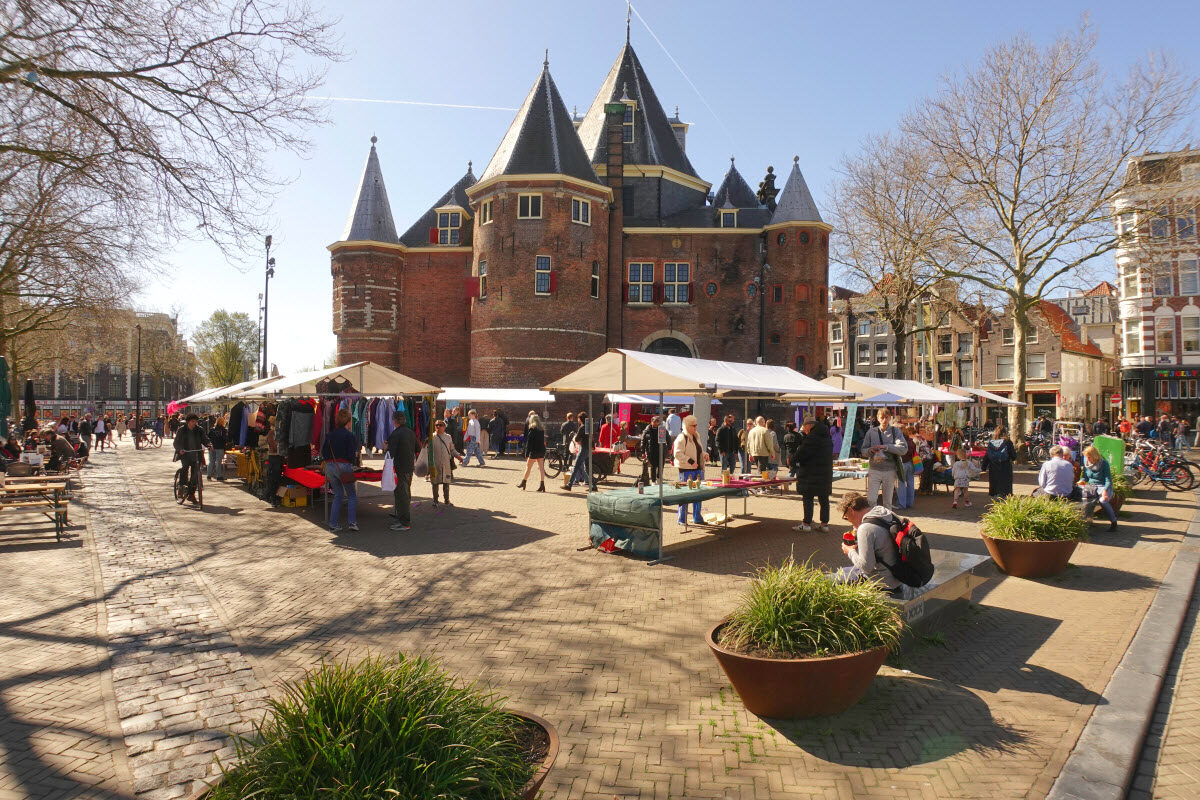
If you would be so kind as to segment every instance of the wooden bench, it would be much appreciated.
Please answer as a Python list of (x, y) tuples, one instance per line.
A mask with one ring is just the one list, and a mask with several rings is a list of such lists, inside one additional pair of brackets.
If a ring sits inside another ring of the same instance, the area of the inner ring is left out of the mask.
[(901, 597), (893, 600), (901, 609), (904, 620), (911, 630), (927, 631), (939, 625), (945, 619), (955, 615), (947, 611), (959, 611), (966, 605), (974, 589), (998, 573), (990, 556), (935, 550), (932, 554), (935, 570), (933, 577), (927, 585), (920, 587), (903, 586)]
[(60, 543), (68, 521), (69, 501), (64, 497), (58, 496), (50, 497), (33, 494), (26, 496), (17, 495), (13, 496), (6, 492), (4, 497), (0, 499), (0, 512), (11, 511), (26, 511), (30, 510), (41, 513), (54, 522), (56, 539)]

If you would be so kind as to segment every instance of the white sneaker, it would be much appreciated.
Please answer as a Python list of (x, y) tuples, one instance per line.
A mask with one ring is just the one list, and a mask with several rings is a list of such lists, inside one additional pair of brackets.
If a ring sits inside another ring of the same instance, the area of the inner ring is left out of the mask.
[(823, 525), (818, 526), (817, 529), (820, 532), (828, 532), (829, 530), (828, 526), (823, 524)]
[(338, 532), (344, 529), (341, 527), (343, 526), (339, 525), (333, 526), (331, 525), (328, 529), (332, 532)]
[(811, 525), (802, 523), (795, 526), (791, 529), (798, 531), (803, 532), (810, 532), (812, 529)]
[(348, 529), (351, 531), (359, 531), (359, 527), (356, 523), (352, 523), (348, 525)]

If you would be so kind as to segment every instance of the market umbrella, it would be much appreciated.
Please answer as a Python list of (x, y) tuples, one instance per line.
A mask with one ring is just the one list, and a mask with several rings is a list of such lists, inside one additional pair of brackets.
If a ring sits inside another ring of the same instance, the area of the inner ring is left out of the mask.
[(0, 356), (0, 437), (7, 438), (9, 432), (8, 425), (8, 418), (12, 411), (12, 396), (9, 381), (9, 370), (5, 356)]
[(33, 380), (27, 380), (25, 384), (24, 396), (25, 416), (25, 420), (23, 426), (24, 431), (29, 431), (36, 428), (35, 405)]

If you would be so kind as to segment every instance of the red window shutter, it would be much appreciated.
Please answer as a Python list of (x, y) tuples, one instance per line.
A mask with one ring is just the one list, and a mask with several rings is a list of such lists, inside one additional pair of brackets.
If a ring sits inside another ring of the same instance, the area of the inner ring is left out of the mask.
[(654, 285), (653, 290), (654, 302), (659, 305), (663, 304), (665, 292), (663, 284), (656, 282)]
[(468, 300), (479, 297), (479, 277), (471, 277), (464, 280), (464, 297)]
[(436, 227), (431, 227), (429, 230), (429, 244), (439, 244), (439, 229)]
[(622, 301), (626, 303), (630, 302), (630, 285), (626, 282), (622, 282)]
[(556, 292), (557, 288), (558, 276), (558, 270), (554, 270), (549, 273), (549, 291), (552, 293)]
[(695, 298), (694, 285), (691, 281), (687, 285), (688, 304), (693, 303)]

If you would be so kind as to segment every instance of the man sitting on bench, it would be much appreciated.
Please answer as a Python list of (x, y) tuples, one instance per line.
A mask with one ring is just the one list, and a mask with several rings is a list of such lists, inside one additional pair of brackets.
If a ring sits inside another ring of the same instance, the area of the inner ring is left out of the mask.
[(888, 565), (896, 565), (900, 558), (899, 550), (886, 523), (893, 515), (886, 507), (879, 506), (872, 508), (864, 495), (854, 492), (847, 492), (837, 506), (843, 518), (855, 528), (843, 536), (842, 549), (852, 566), (841, 568), (834, 576), (835, 581), (849, 583), (867, 579), (878, 580), (888, 592), (896, 593), (903, 585), (892, 573)]
[(76, 458), (76, 451), (65, 437), (59, 435), (53, 431), (47, 431), (45, 440), (50, 450), (47, 468), (50, 472), (60, 472), (69, 466), (72, 459)]
[(1080, 490), (1075, 484), (1075, 473), (1073, 464), (1067, 457), (1068, 449), (1062, 446), (1056, 445), (1050, 448), (1051, 459), (1043, 464), (1039, 472), (1038, 483), (1038, 489), (1035, 493), (1059, 499), (1070, 500), (1081, 500)]

